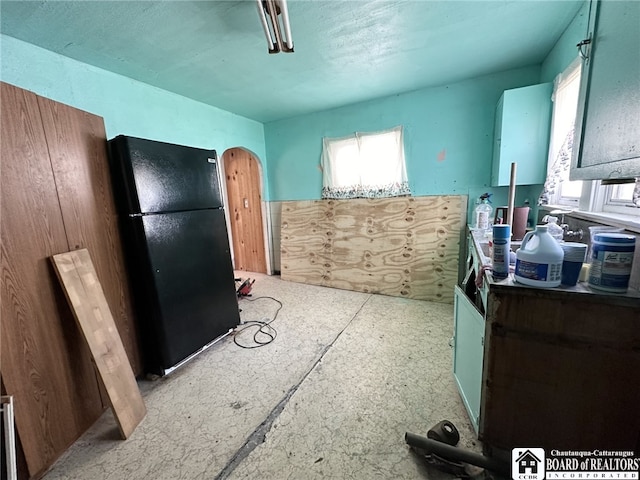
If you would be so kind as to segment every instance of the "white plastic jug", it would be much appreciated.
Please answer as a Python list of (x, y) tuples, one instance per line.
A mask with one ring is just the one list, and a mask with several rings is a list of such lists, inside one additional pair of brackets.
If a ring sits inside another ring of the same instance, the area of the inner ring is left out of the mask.
[(517, 282), (534, 287), (556, 287), (560, 285), (564, 252), (560, 245), (549, 233), (546, 225), (537, 225), (535, 231), (529, 232), (524, 237), (520, 248), (516, 253), (516, 264), (514, 277)]

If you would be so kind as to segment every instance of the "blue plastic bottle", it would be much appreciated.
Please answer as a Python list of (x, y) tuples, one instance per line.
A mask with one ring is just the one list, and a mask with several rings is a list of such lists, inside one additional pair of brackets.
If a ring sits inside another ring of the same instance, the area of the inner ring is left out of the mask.
[(511, 234), (511, 229), (509, 224), (499, 224), (497, 225), (493, 225), (493, 250), (492, 263), (493, 277), (497, 279), (503, 279), (508, 277), (509, 271), (510, 240)]

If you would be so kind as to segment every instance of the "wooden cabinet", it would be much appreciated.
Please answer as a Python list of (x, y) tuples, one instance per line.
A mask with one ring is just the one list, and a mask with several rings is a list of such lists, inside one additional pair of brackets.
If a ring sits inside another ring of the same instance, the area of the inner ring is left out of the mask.
[(640, 177), (640, 55), (637, 50), (640, 43), (640, 1), (598, 1), (592, 0), (588, 36), (592, 44), (582, 48), (589, 57), (583, 61), (583, 73), (581, 79), (579, 107), (576, 125), (576, 135), (570, 179), (610, 179)]
[[(541, 289), (518, 285), (511, 277), (495, 283), (490, 274), (484, 274), (483, 287), (487, 297), (478, 291), (476, 303), (467, 300), (473, 292), (466, 292), (467, 313), (456, 313), (456, 336), (464, 322), (471, 324), (471, 316), (484, 312), (482, 329), (484, 341), (482, 360), (463, 362), (465, 355), (475, 359), (476, 340), (480, 335), (469, 328), (467, 336), (474, 339), (466, 347), (456, 339), (455, 369), (467, 368), (469, 372), (453, 374), (466, 380), (458, 383), (467, 406), (470, 391), (480, 390), (479, 435), (486, 450), (501, 452), (517, 447), (532, 445), (550, 450), (640, 450), (640, 296), (636, 291), (625, 294), (607, 294), (593, 291), (580, 282), (576, 287)], [(471, 234), (469, 241), (477, 261), (467, 262), (470, 266), (488, 263), (481, 240)], [(468, 407), (472, 423), (476, 423), (474, 407)], [(479, 363), (482, 370), (481, 380), (475, 383)], [(458, 298), (465, 293), (458, 288)], [(464, 348), (464, 354), (456, 351)]]
[(517, 163), (517, 185), (543, 184), (545, 180), (549, 141), (551, 114), (551, 105), (552, 83), (545, 83), (505, 91), (498, 102), (496, 109), (494, 133), (494, 143), (491, 182), (491, 186), (509, 186), (511, 162)]
[(122, 339), (135, 372), (140, 373), (141, 369), (131, 304), (111, 189), (106, 152), (104, 125), (101, 118), (38, 96), (32, 93), (0, 82), (2, 102), (1, 121), (1, 244), (2, 248), (1, 311), (2, 382), (7, 394), (14, 395), (16, 426), (30, 476), (38, 476), (101, 415), (105, 407), (87, 347), (76, 325), (50, 263), (51, 255), (81, 248), (89, 250)]
[(627, 296), (603, 295), (582, 291), (547, 290), (518, 287), (508, 284), (490, 287), (486, 331), (489, 336), (485, 350), (480, 432), (482, 440), (493, 447), (507, 450), (522, 445), (536, 445), (546, 449), (573, 450), (638, 450), (640, 446), (640, 331), (638, 324), (640, 317), (640, 299)]

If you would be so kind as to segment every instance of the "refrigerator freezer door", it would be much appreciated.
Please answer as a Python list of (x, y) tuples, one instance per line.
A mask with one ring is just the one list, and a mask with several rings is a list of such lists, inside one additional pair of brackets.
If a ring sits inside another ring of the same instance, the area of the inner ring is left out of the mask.
[(122, 214), (129, 214), (167, 212), (222, 207), (217, 165), (216, 150), (207, 150), (124, 136), (118, 136), (109, 142), (112, 169), (115, 173), (113, 177), (119, 179), (118, 189), (120, 198), (119, 207)]
[(149, 328), (153, 330), (148, 338), (156, 342), (155, 351), (149, 358), (159, 357), (162, 369), (167, 370), (239, 324), (239, 312), (235, 288), (234, 277), (228, 243), (223, 209), (204, 210), (151, 215), (131, 219), (141, 223), (146, 240), (147, 257), (146, 268), (152, 269), (147, 279), (155, 283), (155, 293), (151, 310), (146, 312)]

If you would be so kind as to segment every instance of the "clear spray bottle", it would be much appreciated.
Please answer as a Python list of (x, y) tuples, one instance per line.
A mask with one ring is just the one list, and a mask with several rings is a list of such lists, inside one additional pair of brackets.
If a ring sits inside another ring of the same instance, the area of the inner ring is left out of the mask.
[(483, 193), (479, 198), (479, 202), (475, 208), (474, 217), (474, 229), (481, 232), (486, 233), (490, 231), (491, 223), (490, 224), (491, 214), (493, 210), (490, 204), (490, 193)]

